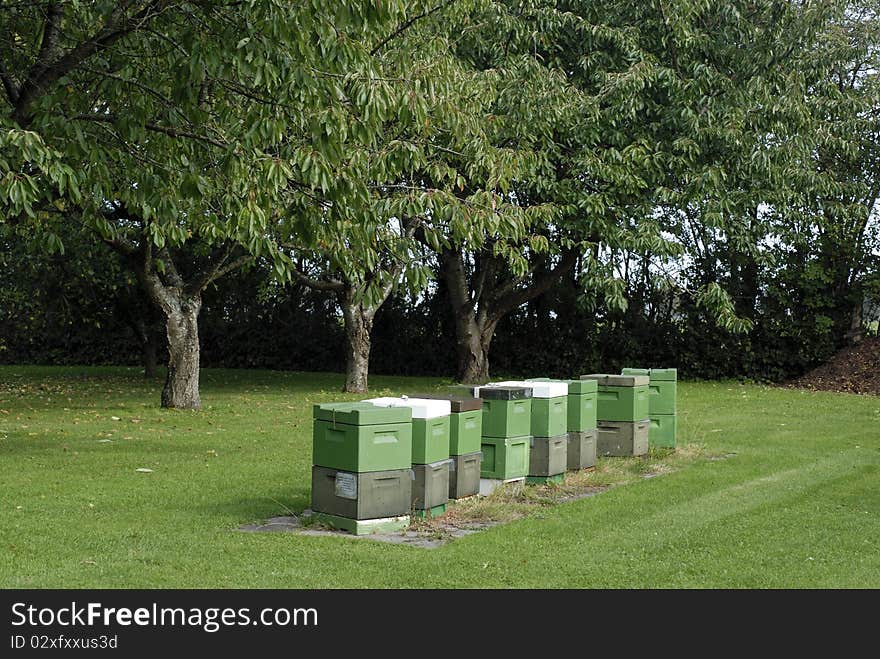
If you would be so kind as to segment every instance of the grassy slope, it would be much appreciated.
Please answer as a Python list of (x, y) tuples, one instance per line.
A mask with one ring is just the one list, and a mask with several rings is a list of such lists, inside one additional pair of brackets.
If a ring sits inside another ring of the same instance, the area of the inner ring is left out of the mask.
[[(679, 388), (680, 440), (703, 443), (712, 451), (737, 453), (728, 460), (696, 462), (681, 471), (619, 487), (595, 497), (542, 509), (539, 514), (428, 550), (353, 539), (235, 532), (238, 525), (308, 506), (312, 403), (340, 399), (340, 375), (205, 370), (201, 414), (158, 409), (158, 383), (144, 383), (134, 369), (1, 367), (0, 374), (0, 587), (880, 587), (880, 401), (878, 397), (792, 391), (731, 383), (681, 384)], [(421, 390), (442, 384), (439, 380), (374, 377), (375, 394)]]

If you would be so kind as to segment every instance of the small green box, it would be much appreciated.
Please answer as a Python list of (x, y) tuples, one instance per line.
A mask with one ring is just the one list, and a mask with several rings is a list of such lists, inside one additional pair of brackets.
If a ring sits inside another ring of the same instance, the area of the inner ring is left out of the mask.
[(481, 463), (481, 478), (504, 480), (524, 477), (528, 475), (531, 436), (527, 435), (518, 437), (506, 438), (483, 437), (481, 445), (482, 458)]
[(650, 371), (650, 376), (652, 380), (663, 381), (677, 381), (677, 368), (652, 368)]
[(650, 446), (673, 448), (676, 446), (677, 425), (677, 418), (675, 414), (667, 415), (660, 415), (650, 414), (649, 440)]
[[(568, 385), (566, 431), (587, 431), (596, 428), (596, 407), (598, 384), (597, 380), (578, 380), (566, 379), (560, 380), (548, 378), (531, 378), (524, 382), (562, 382)], [(533, 427), (532, 434), (540, 436), (534, 429), (534, 419), (535, 411), (533, 405)]]
[(674, 381), (655, 381), (652, 376), (649, 386), (649, 414), (655, 414), (674, 415), (676, 412), (677, 383)]
[(598, 382), (595, 380), (566, 380), (569, 386), (568, 395), (588, 395), (597, 393), (598, 389)]
[(315, 419), (313, 430), (313, 465), (350, 472), (364, 472), (408, 469), (412, 463), (412, 426), (410, 422), (400, 423), (383, 423), (371, 425), (352, 425), (325, 420)]
[(492, 399), (483, 397), (482, 418), (482, 437), (491, 437), (502, 438), (528, 436), (531, 428), (532, 398), (507, 400), (503, 399)]
[(480, 441), (482, 434), (483, 413), (481, 409), (462, 412), (453, 412), (450, 416), (450, 437), (449, 452), (450, 456), (471, 454), (480, 450)]
[(567, 432), (585, 432), (596, 428), (597, 416), (598, 383), (594, 380), (570, 380), (569, 385), (567, 416)]
[(581, 379), (596, 379), (598, 383), (597, 408), (597, 420), (634, 422), (648, 419), (649, 413), (648, 394), (649, 378), (641, 375), (617, 375), (593, 374), (581, 376)]
[(448, 459), (450, 444), (450, 416), (432, 417), (434, 418), (412, 418), (412, 450), (411, 463), (421, 465), (430, 464), (442, 460)]
[(313, 406), (313, 419), (329, 421), (339, 424), (343, 424), (357, 426), (402, 423), (410, 423), (412, 413), (409, 408), (401, 407), (376, 407), (370, 403), (360, 402), (337, 402), (332, 403), (317, 404)]
[(659, 414), (667, 415), (676, 414), (677, 382), (677, 372), (676, 368), (660, 369), (649, 369), (623, 368), (622, 375), (648, 375), (650, 380), (649, 385), (649, 414)]
[(555, 437), (559, 435), (564, 435), (567, 431), (567, 414), (568, 396), (559, 396), (551, 398), (533, 398), (531, 413), (531, 434), (536, 437)]

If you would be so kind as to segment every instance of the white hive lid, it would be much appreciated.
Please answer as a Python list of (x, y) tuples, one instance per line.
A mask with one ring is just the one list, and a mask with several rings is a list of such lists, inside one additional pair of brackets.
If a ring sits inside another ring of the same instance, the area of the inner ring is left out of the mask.
[(420, 418), (427, 419), (451, 415), (451, 402), (448, 400), (428, 399), (401, 397), (379, 397), (381, 398), (368, 399), (364, 401), (380, 407), (409, 407), (412, 411), (412, 418)]
[(527, 387), (532, 389), (532, 398), (553, 398), (568, 395), (568, 384), (564, 382), (533, 381), (525, 380), (522, 381), (509, 381), (494, 383), (491, 384), (498, 386), (514, 386)]
[[(549, 397), (554, 397), (562, 395), (568, 395), (569, 386), (568, 382), (557, 380), (538, 380), (526, 379), (524, 382), (534, 389), (540, 385), (553, 385), (550, 390), (551, 392), (560, 391), (563, 393), (552, 393)], [(535, 395), (533, 392), (533, 398)]]

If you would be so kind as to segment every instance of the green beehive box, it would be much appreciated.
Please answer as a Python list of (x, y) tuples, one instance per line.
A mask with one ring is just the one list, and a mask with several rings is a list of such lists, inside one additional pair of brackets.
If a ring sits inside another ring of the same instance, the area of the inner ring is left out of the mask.
[(531, 428), (532, 402), (531, 390), (523, 387), (516, 388), (510, 387), (480, 387), (477, 393), (482, 400), (482, 437), (506, 438), (528, 436)]
[(652, 380), (663, 381), (677, 381), (677, 368), (652, 368), (650, 371), (650, 376)]
[(449, 455), (453, 456), (471, 454), (480, 450), (480, 439), (482, 435), (482, 399), (469, 396), (431, 393), (427, 394), (412, 394), (413, 398), (448, 400), (451, 406), (449, 440)]
[(598, 384), (597, 407), (597, 420), (634, 422), (647, 419), (649, 415), (648, 392), (649, 380), (648, 376), (634, 375), (621, 375), (592, 374), (581, 376), (581, 379), (595, 379)]
[(567, 432), (586, 432), (596, 428), (597, 412), (598, 382), (594, 380), (568, 380), (569, 388), (567, 414)]
[(480, 441), (482, 434), (482, 426), (483, 414), (482, 409), (463, 412), (453, 412), (450, 416), (450, 441), (449, 452), (451, 456), (471, 454), (480, 450)]
[(482, 456), (481, 461), (481, 478), (504, 480), (528, 476), (531, 437), (528, 435), (518, 437), (506, 438), (483, 437), (481, 447)]
[(531, 408), (531, 435), (538, 437), (555, 437), (559, 435), (564, 435), (567, 431), (567, 412), (568, 396), (563, 396), (551, 398), (533, 398)]
[(450, 415), (430, 418), (412, 418), (412, 450), (411, 463), (421, 465), (431, 464), (449, 458), (450, 442)]
[(649, 414), (661, 414), (665, 415), (676, 414), (677, 382), (677, 372), (676, 368), (654, 369), (623, 368), (622, 375), (649, 375)]
[(650, 417), (649, 438), (650, 446), (672, 448), (676, 447), (677, 421), (676, 415), (656, 415), (652, 414)]
[(313, 425), (313, 465), (350, 472), (365, 472), (407, 469), (411, 466), (412, 442), (412, 429), (409, 408), (378, 408), (357, 403), (320, 404), (314, 408), (315, 419)]
[(410, 423), (412, 416), (412, 411), (406, 408), (377, 407), (369, 403), (361, 402), (336, 402), (313, 405), (313, 419), (329, 421), (340, 424), (360, 426), (371, 425), (401, 423)]

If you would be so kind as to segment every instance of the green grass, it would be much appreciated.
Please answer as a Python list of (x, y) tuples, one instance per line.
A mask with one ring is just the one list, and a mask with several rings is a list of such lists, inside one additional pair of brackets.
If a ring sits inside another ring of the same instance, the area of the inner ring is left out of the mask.
[[(347, 538), (237, 532), (237, 526), (308, 507), (312, 403), (342, 399), (340, 375), (208, 370), (203, 373), (203, 411), (198, 413), (159, 409), (159, 382), (144, 382), (135, 369), (1, 367), (0, 380), (0, 587), (8, 587), (731, 587), (880, 587), (880, 397), (787, 390), (734, 383), (682, 383), (679, 387), (680, 441), (696, 458), (657, 478), (638, 479), (590, 498), (537, 508), (538, 512), (429, 550)], [(445, 384), (435, 379), (373, 377), (374, 394), (423, 390)], [(707, 460), (706, 455), (736, 453), (725, 460)]]

